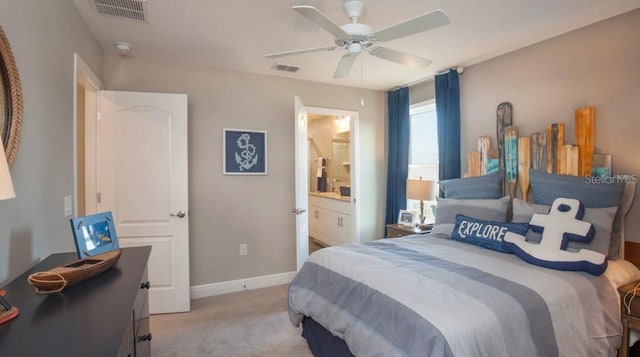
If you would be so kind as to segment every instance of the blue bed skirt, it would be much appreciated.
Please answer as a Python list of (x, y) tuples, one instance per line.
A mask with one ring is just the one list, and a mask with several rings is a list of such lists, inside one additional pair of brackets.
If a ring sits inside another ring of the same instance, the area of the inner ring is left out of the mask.
[(312, 352), (315, 357), (354, 357), (346, 345), (345, 341), (333, 335), (326, 329), (311, 318), (309, 317), (305, 317), (302, 322), (303, 330), (302, 335), (306, 340)]

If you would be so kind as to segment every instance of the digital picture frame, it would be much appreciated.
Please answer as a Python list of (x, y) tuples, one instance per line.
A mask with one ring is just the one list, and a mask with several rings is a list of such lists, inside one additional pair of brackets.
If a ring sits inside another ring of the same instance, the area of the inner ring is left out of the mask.
[(119, 248), (119, 245), (112, 215), (111, 211), (86, 216), (71, 218), (70, 221), (79, 260), (111, 251)]

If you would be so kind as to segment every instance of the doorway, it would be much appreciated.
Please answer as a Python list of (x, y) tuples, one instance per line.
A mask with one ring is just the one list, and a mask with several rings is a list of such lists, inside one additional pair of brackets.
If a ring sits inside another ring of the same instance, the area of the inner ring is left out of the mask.
[(74, 217), (97, 213), (96, 186), (96, 128), (99, 92), (102, 88), (102, 83), (78, 54), (74, 54), (74, 116), (73, 135), (75, 139), (73, 148), (74, 162), (74, 193), (73, 197)]
[[(297, 214), (303, 213), (303, 217), (298, 216), (296, 223), (297, 267), (298, 271), (308, 256), (310, 246), (309, 237), (327, 237), (322, 243), (331, 245), (360, 242), (358, 194), (359, 188), (358, 112), (320, 107), (306, 107), (300, 101), (304, 114), (304, 120), (300, 119), (301, 111), (297, 110), (295, 115), (296, 145), (296, 210)], [(332, 130), (323, 146), (309, 130), (312, 121), (327, 117), (332, 127), (342, 127), (342, 129)], [(304, 183), (297, 182), (299, 177), (305, 177)], [(346, 206), (346, 210), (337, 206)], [(332, 177), (327, 176), (331, 171)]]
[[(187, 95), (178, 94), (102, 91), (102, 84), (77, 54), (74, 58), (75, 75), (74, 98), (74, 200), (74, 217), (83, 216), (105, 211), (112, 211), (121, 248), (148, 245), (153, 247), (148, 263), (149, 280), (152, 284), (149, 294), (149, 313), (163, 313), (189, 311), (190, 305), (189, 266), (187, 118)], [(140, 133), (144, 133), (144, 141), (140, 141)]]

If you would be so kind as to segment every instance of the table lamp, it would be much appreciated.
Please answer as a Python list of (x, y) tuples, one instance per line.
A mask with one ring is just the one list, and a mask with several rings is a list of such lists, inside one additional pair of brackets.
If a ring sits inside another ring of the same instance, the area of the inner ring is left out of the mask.
[(424, 201), (430, 201), (435, 199), (435, 185), (433, 181), (426, 180), (422, 180), (421, 176), (419, 180), (411, 179), (407, 179), (406, 190), (406, 195), (408, 199), (420, 200), (420, 226), (424, 225), (425, 218), (424, 211)]
[[(15, 198), (15, 193), (10, 175), (5, 153), (4, 148), (0, 148), (0, 200)], [(19, 311), (15, 306), (11, 305), (5, 296), (5, 291), (0, 289), (0, 325), (18, 316)], [(2, 146), (1, 141), (0, 146)]]
[(11, 178), (5, 154), (4, 148), (0, 148), (0, 200), (4, 200), (14, 198), (16, 197)]

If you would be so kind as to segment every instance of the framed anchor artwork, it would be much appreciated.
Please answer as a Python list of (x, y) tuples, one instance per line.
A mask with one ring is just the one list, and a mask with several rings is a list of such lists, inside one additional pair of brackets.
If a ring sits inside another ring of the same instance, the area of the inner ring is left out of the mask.
[(223, 171), (224, 175), (267, 175), (267, 135), (266, 131), (235, 129), (223, 128)]

